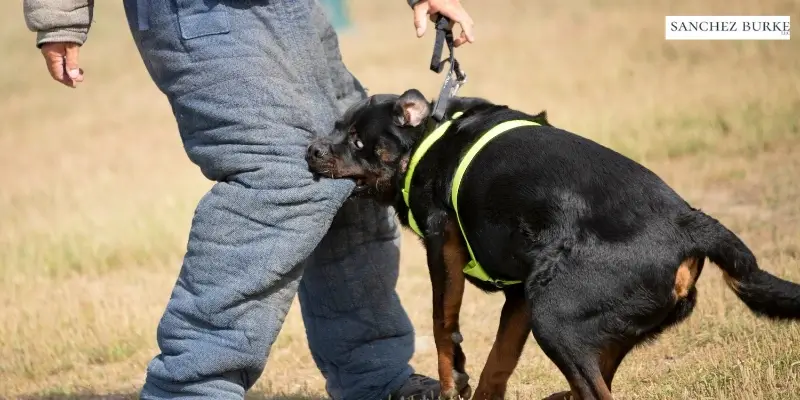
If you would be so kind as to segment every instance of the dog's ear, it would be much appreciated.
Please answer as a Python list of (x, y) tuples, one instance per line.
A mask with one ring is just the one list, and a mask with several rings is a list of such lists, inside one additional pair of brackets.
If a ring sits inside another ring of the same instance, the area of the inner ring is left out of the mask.
[(405, 92), (396, 100), (393, 111), (395, 124), (399, 126), (407, 126), (414, 127), (418, 126), (430, 115), (431, 109), (430, 103), (426, 100), (423, 94), (419, 91), (415, 89), (410, 89)]

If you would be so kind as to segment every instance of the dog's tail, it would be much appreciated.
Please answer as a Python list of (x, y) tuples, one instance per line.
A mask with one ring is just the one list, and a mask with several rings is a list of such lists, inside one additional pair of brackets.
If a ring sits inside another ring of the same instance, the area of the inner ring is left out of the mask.
[(723, 270), (726, 283), (746, 305), (750, 310), (759, 315), (773, 319), (784, 319), (793, 320), (800, 319), (800, 285), (777, 277), (759, 268), (755, 256), (745, 244), (732, 232), (715, 219), (698, 210), (694, 210), (679, 218), (679, 224), (692, 239), (697, 253), (703, 254)]

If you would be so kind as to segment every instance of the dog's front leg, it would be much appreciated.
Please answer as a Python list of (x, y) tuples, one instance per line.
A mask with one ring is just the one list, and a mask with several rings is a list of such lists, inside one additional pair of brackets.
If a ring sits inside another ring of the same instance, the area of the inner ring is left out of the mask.
[(456, 399), (460, 394), (468, 398), (471, 390), (467, 384), (460, 392), (456, 380), (468, 380), (465, 370), (465, 357), (460, 345), (461, 339), (459, 328), (459, 314), (462, 301), (465, 283), (463, 268), (467, 260), (458, 229), (453, 223), (443, 218), (438, 229), (431, 229), (432, 233), (425, 238), (427, 258), (433, 293), (433, 327), (438, 359), (438, 370), (441, 387), (441, 397), (445, 399)]

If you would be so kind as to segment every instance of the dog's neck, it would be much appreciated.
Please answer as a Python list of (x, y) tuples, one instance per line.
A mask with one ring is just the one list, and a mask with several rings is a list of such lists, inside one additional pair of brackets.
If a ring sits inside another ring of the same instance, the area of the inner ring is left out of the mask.
[(401, 222), (408, 227), (408, 222), (406, 217), (408, 214), (408, 208), (403, 193), (411, 161), (423, 141), (444, 123), (452, 119), (454, 114), (462, 110), (457, 107), (449, 109), (445, 119), (441, 122), (437, 121), (430, 116), (416, 128), (417, 132), (413, 135), (414, 139), (409, 148), (397, 161), (395, 179), (395, 185), (398, 189), (395, 196), (394, 202), (394, 206), (398, 213), (402, 214)]
[[(398, 160), (397, 170), (401, 176), (401, 182), (408, 170), (409, 163), (413, 155), (417, 150), (421, 142), (445, 121), (439, 122), (429, 116), (420, 126), (416, 128), (417, 132), (413, 135), (414, 141), (409, 145), (409, 150), (402, 155)], [(456, 111), (452, 113), (446, 114), (447, 116), (445, 120), (449, 120)]]

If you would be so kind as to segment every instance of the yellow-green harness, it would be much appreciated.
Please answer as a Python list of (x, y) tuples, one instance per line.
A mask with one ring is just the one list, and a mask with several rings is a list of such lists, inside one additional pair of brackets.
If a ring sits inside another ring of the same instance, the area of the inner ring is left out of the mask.
[[(539, 125), (535, 122), (526, 120), (513, 120), (500, 123), (483, 134), (469, 149), (459, 163), (453, 178), (451, 199), (460, 229), (470, 255), (470, 261), (463, 268), (464, 273), (471, 276), (499, 287), (519, 283), (522, 281), (508, 281), (491, 278), (477, 261), (468, 241), (460, 218), (457, 204), (460, 185), (467, 168), (480, 150), (490, 141), (506, 131), (522, 126)], [(409, 202), (409, 196), (413, 174), (416, 166), (433, 144), (441, 138), (450, 126), (453, 119), (459, 118), (463, 113), (459, 112), (454, 114), (452, 118), (446, 121), (425, 137), (410, 159), (402, 191), (405, 203), (408, 208), (408, 221), (411, 228), (418, 236), (423, 236), (412, 214)]]

